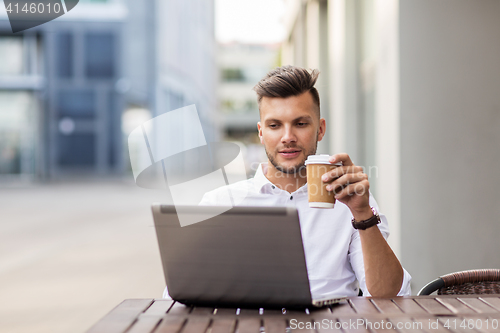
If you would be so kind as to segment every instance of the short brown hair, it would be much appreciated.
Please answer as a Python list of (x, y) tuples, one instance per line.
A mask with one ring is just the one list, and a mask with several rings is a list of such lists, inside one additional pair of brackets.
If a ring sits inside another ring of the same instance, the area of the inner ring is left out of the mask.
[(310, 92), (316, 105), (318, 106), (318, 111), (320, 108), (320, 102), (318, 90), (314, 87), (320, 72), (316, 68), (310, 72), (304, 68), (288, 65), (286, 65), (272, 70), (254, 86), (253, 90), (257, 93), (259, 107), (263, 97), (278, 97), (285, 98), (291, 96), (296, 96), (308, 91)]

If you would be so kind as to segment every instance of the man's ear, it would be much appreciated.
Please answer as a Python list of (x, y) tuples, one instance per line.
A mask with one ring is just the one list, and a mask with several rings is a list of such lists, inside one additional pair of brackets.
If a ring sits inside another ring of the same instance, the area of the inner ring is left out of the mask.
[(324, 118), (321, 118), (320, 120), (320, 124), (318, 132), (318, 142), (322, 140), (325, 134), (326, 128), (326, 122)]
[(262, 128), (261, 124), (259, 121), (257, 124), (258, 129), (258, 133), (260, 140), (261, 144), (263, 144)]

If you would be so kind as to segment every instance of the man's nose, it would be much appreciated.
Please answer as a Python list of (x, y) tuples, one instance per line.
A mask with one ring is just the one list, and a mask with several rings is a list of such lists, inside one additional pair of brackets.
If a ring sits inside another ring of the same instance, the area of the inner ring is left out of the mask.
[(291, 126), (285, 126), (284, 128), (284, 132), (282, 136), (282, 143), (285, 143), (296, 142), (296, 137)]

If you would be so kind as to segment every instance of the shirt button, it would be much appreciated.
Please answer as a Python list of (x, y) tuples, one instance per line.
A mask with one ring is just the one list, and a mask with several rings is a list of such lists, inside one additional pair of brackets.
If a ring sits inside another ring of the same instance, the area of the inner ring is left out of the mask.
[(292, 197), (291, 195), (290, 200), (293, 200), (293, 196)]
[(276, 186), (272, 185), (272, 189), (275, 189), (275, 187)]

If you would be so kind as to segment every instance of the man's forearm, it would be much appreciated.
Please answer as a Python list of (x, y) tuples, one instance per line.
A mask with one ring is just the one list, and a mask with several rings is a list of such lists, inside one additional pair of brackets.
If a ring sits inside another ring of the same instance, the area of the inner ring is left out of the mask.
[(386, 241), (378, 228), (376, 226), (363, 230), (359, 230), (365, 269), (365, 276), (367, 289), (373, 297), (389, 297), (397, 295), (401, 288), (403, 280), (403, 270), (399, 261)]

